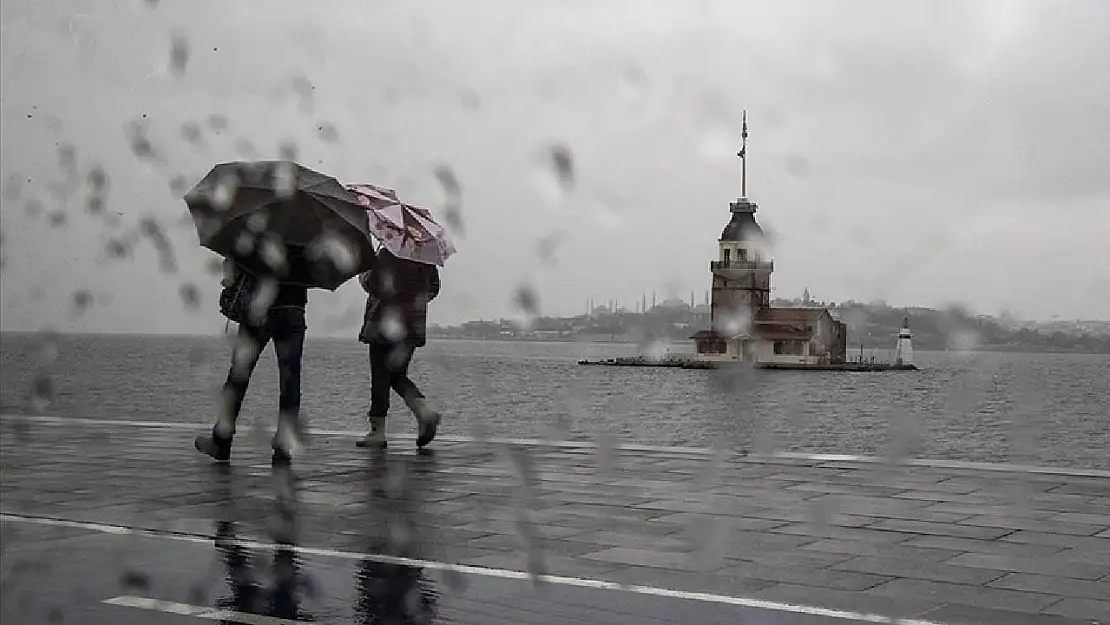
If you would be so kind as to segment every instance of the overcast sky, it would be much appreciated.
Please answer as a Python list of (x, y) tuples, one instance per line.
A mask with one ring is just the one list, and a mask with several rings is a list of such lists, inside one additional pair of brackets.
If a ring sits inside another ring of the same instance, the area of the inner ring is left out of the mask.
[[(522, 282), (535, 286), (544, 313), (567, 314), (583, 311), (590, 296), (634, 307), (642, 292), (703, 298), (729, 202), (740, 194), (739, 137), (741, 110), (750, 111), (749, 196), (761, 205), (756, 219), (776, 237), (774, 295), (795, 298), (808, 286), (814, 297), (830, 301), (884, 299), (895, 305), (965, 305), (980, 312), (1032, 318), (1110, 318), (1110, 39), (1110, 2), (1090, 1), (829, 2), (493, 0), (483, 2), (227, 0), (139, 1), (5, 0), (2, 5), (2, 328), (31, 330), (46, 326), (78, 331), (213, 332), (224, 326), (214, 303), (219, 287), (205, 267), (212, 254), (199, 247), (180, 195), (218, 161), (278, 157), (283, 143), (295, 144), (297, 160), (347, 181), (387, 185), (440, 214), (446, 196), (434, 172), (448, 167), (461, 186), (463, 226), (431, 319), (442, 322), (513, 315), (512, 293)], [(313, 291), (308, 312), (316, 333), (350, 332), (361, 311), (362, 293), (352, 282), (333, 294)], [(125, 260), (111, 257), (110, 240), (132, 241), (145, 217), (157, 219), (170, 239), (176, 267), (167, 272), (149, 238), (139, 239)], [(89, 172), (99, 165), (110, 175), (105, 214), (88, 214)], [(567, 146), (573, 157), (573, 179), (560, 181), (549, 157), (552, 146)], [(155, 156), (142, 159), (133, 152), (132, 123), (144, 127)], [(182, 284), (199, 288), (199, 310), (182, 304)]]

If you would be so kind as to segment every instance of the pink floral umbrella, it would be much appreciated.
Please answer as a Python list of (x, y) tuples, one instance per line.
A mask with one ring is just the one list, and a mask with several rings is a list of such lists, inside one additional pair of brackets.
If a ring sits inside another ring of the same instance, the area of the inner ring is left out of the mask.
[(399, 200), (394, 190), (369, 184), (344, 185), (369, 212), (370, 233), (395, 256), (423, 263), (443, 266), (448, 258), (456, 252), (443, 227), (436, 222), (428, 210), (407, 204)]

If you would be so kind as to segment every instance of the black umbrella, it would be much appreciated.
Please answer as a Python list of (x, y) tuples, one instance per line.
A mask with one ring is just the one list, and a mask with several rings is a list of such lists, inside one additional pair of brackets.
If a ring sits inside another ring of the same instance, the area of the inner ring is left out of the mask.
[(374, 255), (367, 210), (335, 179), (290, 161), (224, 162), (215, 166), (184, 198), (194, 221), (201, 245), (235, 262), (254, 275), (272, 277), (280, 282), (334, 290), (347, 280), (373, 267)]

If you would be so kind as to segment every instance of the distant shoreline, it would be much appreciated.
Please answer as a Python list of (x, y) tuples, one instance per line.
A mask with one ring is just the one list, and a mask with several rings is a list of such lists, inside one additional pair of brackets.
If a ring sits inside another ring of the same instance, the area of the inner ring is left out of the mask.
[[(635, 346), (643, 343), (637, 341), (616, 339), (581, 339), (524, 337), (518, 338), (500, 337), (496, 338), (460, 337), (428, 335), (428, 343), (437, 342), (535, 343), (567, 345), (594, 345)], [(1038, 354), (1099, 355), (1109, 355), (1105, 352), (1099, 352), (1069, 349), (1038, 348), (1029, 346), (982, 345), (970, 350), (950, 350), (920, 347), (915, 346), (915, 351), (922, 353), (939, 353), (967, 351), (969, 353), (1015, 353)], [(166, 339), (207, 339), (223, 337), (223, 333), (195, 334), (159, 334), (112, 332), (55, 332), (59, 336), (82, 337), (123, 337)], [(356, 338), (341, 336), (314, 336), (310, 334), (307, 340), (314, 341), (341, 342), (357, 342)], [(32, 337), (43, 332), (15, 330), (2, 330), (0, 336), (11, 336)], [(664, 345), (692, 347), (695, 342), (688, 340), (670, 340)], [(893, 350), (893, 343), (888, 347), (864, 347), (865, 353)], [(854, 351), (849, 348), (849, 358)], [(859, 354), (857, 345), (855, 353)]]

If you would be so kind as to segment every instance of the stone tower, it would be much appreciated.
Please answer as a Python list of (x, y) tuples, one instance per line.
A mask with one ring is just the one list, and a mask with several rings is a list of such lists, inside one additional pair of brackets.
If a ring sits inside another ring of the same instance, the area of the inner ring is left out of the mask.
[(711, 327), (717, 334), (728, 337), (750, 333), (751, 325), (759, 310), (770, 307), (771, 275), (774, 263), (767, 257), (766, 239), (754, 216), (758, 206), (746, 197), (746, 141), (748, 134), (745, 111), (742, 131), (743, 147), (737, 155), (742, 159), (742, 196), (730, 204), (731, 219), (726, 225), (719, 239), (718, 259), (710, 263), (712, 278), (711, 303)]

